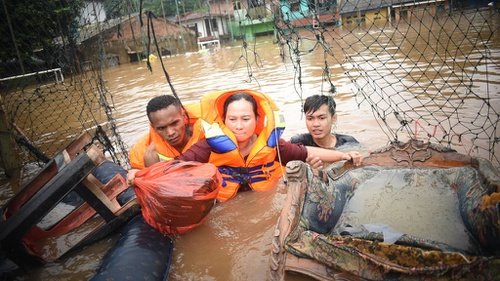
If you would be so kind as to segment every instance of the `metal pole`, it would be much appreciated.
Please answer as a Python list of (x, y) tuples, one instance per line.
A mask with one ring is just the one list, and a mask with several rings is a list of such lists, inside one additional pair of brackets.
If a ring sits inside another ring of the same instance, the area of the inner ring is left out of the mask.
[(210, 33), (210, 36), (213, 36), (212, 19), (211, 11), (210, 0), (207, 0), (208, 11), (209, 17), (208, 21), (209, 25), (208, 26), (209, 30), (208, 29), (207, 36), (209, 31)]
[[(160, 0), (162, 12), (165, 24), (165, 37), (169, 36), (168, 35), (167, 20), (165, 14), (163, 2), (163, 0)], [(161, 49), (160, 48), (160, 53), (159, 55), (160, 57), (164, 55), (161, 53)], [(170, 45), (169, 48), (170, 49), (171, 49)]]
[(167, 20), (165, 14), (163, 2), (163, 0), (160, 0), (162, 12), (165, 23), (165, 31), (167, 31)]
[(226, 0), (226, 11), (228, 18), (228, 22), (229, 30), (231, 38), (231, 41), (234, 41), (234, 37), (232, 27), (231, 20), (231, 16), (229, 12), (230, 11), (235, 9), (229, 9), (229, 4), (228, 0)]
[[(173, 0), (175, 1), (176, 11), (178, 23), (180, 26), (183, 27), (181, 22), (181, 20), (179, 14), (178, 2), (177, 1), (179, 0)], [(183, 28), (182, 28), (181, 31), (180, 35), (183, 47), (183, 52), (185, 53), (186, 50), (185, 51), (185, 47), (186, 49), (184, 40), (182, 33), (183, 35)]]

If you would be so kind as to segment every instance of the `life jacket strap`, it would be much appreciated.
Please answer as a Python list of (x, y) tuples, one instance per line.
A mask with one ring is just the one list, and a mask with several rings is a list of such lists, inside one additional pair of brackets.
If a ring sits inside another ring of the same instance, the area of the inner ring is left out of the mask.
[(159, 153), (157, 153), (160, 160), (161, 161), (166, 161), (174, 159), (171, 157), (169, 157)]
[[(240, 184), (245, 184), (258, 182), (266, 180), (268, 178), (266, 175), (273, 171), (266, 170), (265, 172), (263, 171), (265, 168), (269, 168), (274, 165), (274, 161), (265, 164), (252, 167), (239, 167), (221, 166), (217, 169), (223, 174), (223, 181), (236, 182)], [(265, 176), (258, 176), (263, 175)]]

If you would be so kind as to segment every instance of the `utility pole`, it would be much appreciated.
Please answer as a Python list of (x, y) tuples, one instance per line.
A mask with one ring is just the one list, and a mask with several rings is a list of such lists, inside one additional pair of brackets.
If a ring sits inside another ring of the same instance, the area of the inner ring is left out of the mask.
[(163, 0), (160, 0), (162, 12), (165, 24), (165, 29), (167, 35), (167, 20), (165, 14), (164, 6), (163, 4)]
[(207, 36), (209, 32), (211, 37), (212, 36), (213, 36), (212, 18), (211, 9), (210, 0), (206, 0), (206, 1), (208, 8), (209, 19), (208, 20), (208, 29), (209, 29), (207, 33)]
[(177, 0), (173, 0), (175, 1), (176, 13), (177, 19), (179, 26), (181, 23), (181, 22), (179, 14), (179, 9)]
[(226, 0), (226, 11), (228, 18), (228, 22), (229, 30), (231, 38), (231, 41), (234, 41), (234, 39), (232, 27), (231, 20), (231, 16), (229, 12), (231, 10), (229, 5), (229, 0)]
[[(163, 2), (163, 0), (160, 0), (161, 6), (163, 17), (165, 24), (165, 38), (169, 37), (168, 36), (168, 30), (167, 26), (168, 28), (167, 20), (165, 14)], [(163, 55), (160, 47), (160, 55), (159, 53), (160, 59)], [(166, 44), (170, 50), (171, 47)]]
[[(179, 14), (178, 0), (174, 0), (175, 2), (176, 12), (178, 24), (179, 26), (183, 27), (182, 24)], [(180, 38), (181, 38), (183, 49), (184, 54), (186, 52), (185, 48), (186, 49), (184, 40), (183, 35), (183, 28), (181, 28)]]

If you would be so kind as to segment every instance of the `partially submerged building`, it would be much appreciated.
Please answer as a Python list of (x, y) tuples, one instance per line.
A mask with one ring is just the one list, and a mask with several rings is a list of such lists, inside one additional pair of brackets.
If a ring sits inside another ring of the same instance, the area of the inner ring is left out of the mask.
[(280, 17), (277, 22), (279, 27), (283, 28), (284, 27), (292, 28), (297, 27), (311, 27), (316, 28), (321, 26), (338, 25), (339, 19), (339, 14), (337, 2), (336, 0), (280, 0), (279, 5), (280, 5), (279, 10)]
[[(127, 62), (134, 62), (146, 57), (149, 40), (150, 44), (150, 53), (157, 55), (168, 55), (181, 53), (197, 50), (196, 35), (193, 31), (185, 27), (176, 24), (165, 19), (151, 17), (151, 21), (153, 28), (150, 26), (148, 35), (148, 19), (146, 14), (142, 14), (142, 24), (138, 14), (110, 20), (103, 22), (97, 22), (84, 26), (81, 30), (79, 39), (81, 55), (86, 60), (85, 63), (96, 63), (87, 58), (95, 57), (95, 53), (98, 53), (97, 47), (104, 46), (104, 51), (108, 66), (114, 65)], [(153, 37), (155, 37), (160, 48), (160, 54), (157, 52)]]
[(180, 25), (188, 28), (193, 31), (196, 36), (198, 48), (202, 49), (214, 44), (220, 47), (220, 41), (221, 39), (229, 36), (229, 30), (227, 18), (224, 14), (212, 13), (200, 13), (188, 12), (179, 17), (176, 22)]
[(274, 26), (275, 15), (277, 10), (275, 3), (271, 0), (249, 0), (245, 1), (234, 1), (233, 14), (234, 19), (231, 23), (231, 28), (235, 37), (237, 38), (246, 37), (253, 37), (258, 35), (273, 34), (275, 29)]
[(413, 20), (422, 19), (426, 17), (434, 17), (439, 16), (443, 13), (449, 11), (449, 0), (402, 1), (400, 0), (355, 0), (353, 1), (339, 1), (340, 8), (341, 20), (343, 25), (358, 25), (363, 23), (372, 24), (383, 25), (388, 22), (394, 22), (396, 23), (402, 20), (409, 22)]

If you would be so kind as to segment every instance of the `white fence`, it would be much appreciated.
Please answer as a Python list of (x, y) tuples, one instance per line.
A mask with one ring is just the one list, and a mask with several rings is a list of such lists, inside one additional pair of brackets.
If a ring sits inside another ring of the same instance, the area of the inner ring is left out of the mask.
[(3, 81), (11, 80), (19, 78), (37, 75), (53, 72), (55, 75), (56, 82), (62, 82), (64, 81), (64, 77), (62, 73), (61, 68), (54, 68), (56, 69), (52, 69), (25, 74), (13, 76), (2, 78), (0, 78), (0, 82)]

